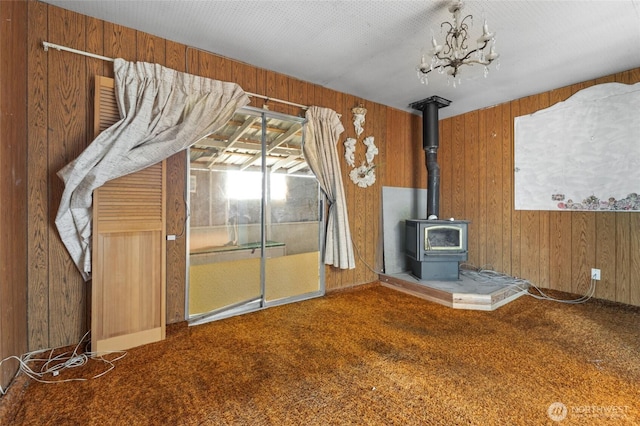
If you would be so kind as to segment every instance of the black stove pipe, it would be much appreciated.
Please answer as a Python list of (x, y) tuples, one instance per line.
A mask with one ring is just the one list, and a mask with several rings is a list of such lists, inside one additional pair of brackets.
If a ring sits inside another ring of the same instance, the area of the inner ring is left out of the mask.
[(436, 96), (435, 96), (410, 104), (410, 107), (423, 112), (423, 148), (425, 152), (425, 160), (428, 174), (427, 187), (427, 219), (439, 219), (440, 174), (440, 168), (437, 161), (437, 151), (439, 147), (439, 137), (438, 110), (449, 105), (452, 101)]

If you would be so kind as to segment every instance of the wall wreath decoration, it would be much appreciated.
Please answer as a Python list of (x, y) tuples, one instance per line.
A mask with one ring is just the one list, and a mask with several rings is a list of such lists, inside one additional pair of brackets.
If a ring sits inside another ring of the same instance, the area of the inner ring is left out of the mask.
[[(374, 136), (367, 136), (362, 142), (367, 148), (365, 154), (365, 159), (360, 166), (356, 167), (355, 162), (358, 140), (354, 138), (347, 138), (344, 143), (345, 147), (345, 160), (352, 169), (349, 174), (351, 181), (360, 187), (365, 188), (374, 184), (376, 180), (374, 158), (379, 152), (374, 142)], [(358, 137), (363, 133), (364, 129), (365, 117), (367, 110), (361, 105), (352, 109), (353, 115), (353, 120), (354, 128)]]

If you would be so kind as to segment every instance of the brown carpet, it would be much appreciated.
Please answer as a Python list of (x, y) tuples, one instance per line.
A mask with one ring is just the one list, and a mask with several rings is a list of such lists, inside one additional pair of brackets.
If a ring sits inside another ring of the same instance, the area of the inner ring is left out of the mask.
[[(523, 297), (493, 312), (454, 310), (380, 286), (329, 294), (325, 297), (198, 326), (173, 328), (165, 341), (131, 350), (106, 377), (84, 382), (40, 384), (20, 375), (0, 404), (0, 424), (24, 425), (447, 425), (524, 425), (557, 424), (547, 415), (551, 403), (561, 402), (551, 414), (565, 417), (561, 424), (640, 424), (640, 309), (593, 300), (583, 305), (565, 305)], [(91, 376), (103, 366), (92, 363), (82, 367), (82, 375)]]

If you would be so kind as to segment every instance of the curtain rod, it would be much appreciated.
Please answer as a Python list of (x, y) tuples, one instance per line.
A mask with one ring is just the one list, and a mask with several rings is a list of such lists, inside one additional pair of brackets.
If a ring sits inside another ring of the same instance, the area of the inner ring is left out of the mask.
[[(42, 44), (45, 52), (51, 48), (55, 49), (59, 51), (65, 51), (101, 60), (110, 62), (114, 62), (114, 59), (107, 57), (84, 51), (75, 49), (68, 47), (59, 45), (45, 41), (43, 41)], [(289, 105), (297, 107), (307, 110), (310, 107), (303, 105), (283, 100), (249, 92), (244, 91), (248, 96), (260, 98), (270, 102), (270, 101)]]

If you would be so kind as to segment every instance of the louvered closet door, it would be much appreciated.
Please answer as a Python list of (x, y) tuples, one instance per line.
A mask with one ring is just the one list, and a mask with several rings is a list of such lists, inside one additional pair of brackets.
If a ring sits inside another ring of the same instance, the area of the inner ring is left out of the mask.
[[(165, 287), (166, 239), (165, 222), (166, 172), (164, 161), (143, 170), (108, 182), (93, 192), (93, 204), (92, 311), (91, 315), (92, 349), (98, 351), (121, 350), (165, 339)], [(96, 135), (120, 119), (115, 101), (113, 79), (96, 76), (96, 86), (95, 129)]]

